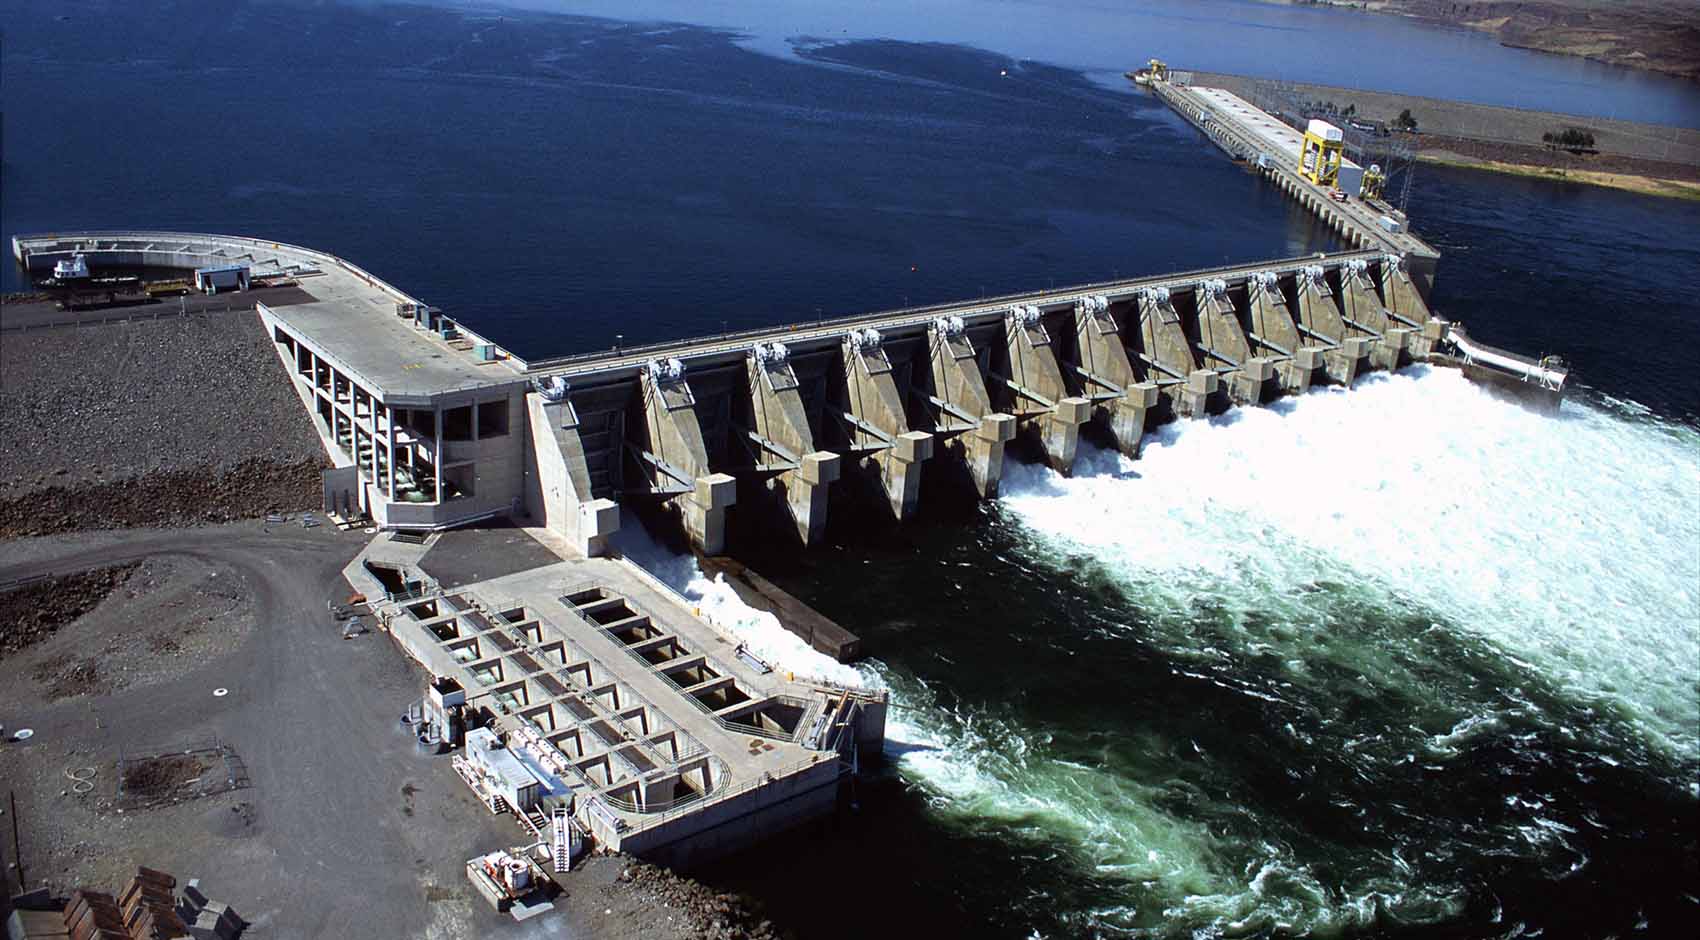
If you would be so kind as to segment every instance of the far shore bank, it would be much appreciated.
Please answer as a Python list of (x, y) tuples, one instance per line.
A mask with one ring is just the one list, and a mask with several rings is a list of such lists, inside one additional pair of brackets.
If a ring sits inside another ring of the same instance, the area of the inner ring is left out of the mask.
[(1449, 0), (1263, 0), (1279, 4), (1325, 6), (1401, 16), (1436, 25), (1474, 30), (1492, 35), (1501, 45), (1550, 54), (1578, 57), (1602, 63), (1700, 81), (1700, 5), (1682, 0), (1638, 0), (1626, 3), (1602, 3), (1597, 0), (1481, 0), (1462, 4)]
[(1681, 199), (1700, 200), (1700, 182), (1667, 179), (1631, 174), (1586, 170), (1478, 159), (1445, 151), (1422, 151), (1416, 156), (1420, 162), (1564, 182), (1578, 183), (1623, 190), (1649, 195)]

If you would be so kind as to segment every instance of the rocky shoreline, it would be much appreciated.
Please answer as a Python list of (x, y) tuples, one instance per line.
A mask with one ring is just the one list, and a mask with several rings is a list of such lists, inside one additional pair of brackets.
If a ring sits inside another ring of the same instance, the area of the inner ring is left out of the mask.
[(764, 916), (759, 904), (746, 896), (719, 892), (699, 882), (668, 869), (627, 856), (618, 856), (624, 863), (610, 891), (637, 893), (647, 903), (680, 912), (683, 918), (680, 935), (691, 940), (790, 940), (796, 936), (792, 931), (782, 932)]
[(1682, 0), (1633, 0), (1621, 3), (1604, 3), (1593, 0), (1486, 0), (1482, 2), (1458, 3), (1447, 0), (1282, 0), (1295, 5), (1323, 5), (1407, 16), (1432, 24), (1476, 30), (1492, 34), (1501, 45), (1560, 55), (1577, 56), (1616, 66), (1652, 71), (1700, 81), (1700, 5)]

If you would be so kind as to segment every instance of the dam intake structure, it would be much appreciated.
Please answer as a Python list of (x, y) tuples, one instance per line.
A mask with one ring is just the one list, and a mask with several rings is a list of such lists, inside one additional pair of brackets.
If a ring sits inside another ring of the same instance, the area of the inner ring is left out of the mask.
[(93, 232), (14, 238), (13, 253), (27, 272), (42, 272), (78, 255), (95, 268), (244, 269), (244, 279), (289, 278), (287, 298), (254, 306), (335, 466), (324, 473), (325, 508), (368, 517), (386, 529), (439, 530), (493, 517), (524, 519), (554, 531), (584, 556), (604, 555), (625, 509), (672, 521), (700, 554), (725, 553), (728, 513), (742, 513), (755, 530), (812, 545), (823, 537), (832, 490), (897, 523), (918, 512), (923, 472), (980, 498), (995, 497), (1010, 447), (1067, 475), (1083, 436), (1135, 457), (1145, 432), (1166, 421), (1210, 415), (1417, 362), (1451, 365), (1555, 408), (1566, 378), (1562, 369), (1477, 343), (1426, 306), (1433, 261), (1373, 248), (875, 313), (829, 321), (529, 361), (352, 264), (323, 252), (250, 238), (151, 232)]

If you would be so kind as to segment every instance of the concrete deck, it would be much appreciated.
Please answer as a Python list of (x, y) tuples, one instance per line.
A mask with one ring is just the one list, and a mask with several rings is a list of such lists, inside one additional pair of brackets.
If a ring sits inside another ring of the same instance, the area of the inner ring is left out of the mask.
[(32, 272), (50, 269), (58, 261), (84, 252), (92, 266), (183, 268), (239, 263), (250, 265), (254, 277), (290, 276), (311, 298), (303, 303), (297, 296), (275, 305), (261, 301), (270, 316), (306, 341), (349, 376), (391, 404), (424, 404), (446, 391), (516, 384), (521, 378), (505, 351), (498, 350), (496, 361), (481, 361), (473, 356), (472, 346), (488, 342), (462, 329), (468, 340), (456, 344), (446, 341), (396, 313), (397, 303), (421, 305), (425, 303), (344, 260), (313, 249), (246, 237), (137, 230), (14, 237), (12, 248), (16, 260)]
[[(876, 748), (883, 737), (885, 698), (794, 679), (739, 655), (737, 641), (698, 617), (689, 603), (636, 566), (623, 560), (587, 559), (540, 566), (382, 606), (396, 643), (434, 677), (454, 679), (465, 690), (468, 710), (488, 717), (514, 748), (534, 744), (522, 757), (556, 798), (573, 797), (575, 818), (605, 846), (633, 852), (667, 851), (671, 857), (734, 848), (758, 833), (828, 811), (836, 797), (836, 783), (852, 748)], [(378, 541), (362, 557), (404, 566), (418, 565), (418, 549)]]
[(1391, 211), (1391, 207), (1369, 203), (1357, 197), (1337, 204), (1328, 198), (1328, 188), (1314, 185), (1298, 174), (1301, 133), (1225, 89), (1180, 85), (1164, 81), (1149, 87), (1190, 122), (1202, 128), (1220, 145), (1248, 157), (1267, 155), (1273, 164), (1265, 172), (1275, 175), (1289, 193), (1306, 195), (1300, 201), (1327, 221), (1340, 225), (1356, 245), (1421, 259), (1436, 259), (1438, 255), (1434, 248), (1410, 232), (1390, 232), (1381, 226), (1380, 219)]

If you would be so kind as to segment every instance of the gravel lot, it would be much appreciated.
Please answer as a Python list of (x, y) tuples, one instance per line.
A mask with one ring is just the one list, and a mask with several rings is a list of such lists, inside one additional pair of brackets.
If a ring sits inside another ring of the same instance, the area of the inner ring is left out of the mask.
[(258, 516), (270, 509), (313, 508), (319, 501), (318, 470), (326, 464), (318, 438), (254, 314), (239, 312), (8, 333), (0, 347), (0, 538), (80, 529), (183, 524)]
[[(591, 856), (565, 877), (555, 912), (519, 926), (478, 899), (463, 874), (464, 859), (520, 837), (511, 816), (492, 817), (455, 776), (446, 758), (422, 755), (396, 718), (421, 689), (422, 676), (380, 632), (344, 641), (323, 605), (348, 593), (339, 571), (367, 541), (355, 533), (246, 522), (189, 529), (87, 532), (0, 542), (0, 580), (138, 565), (103, 601), (30, 648), (0, 661), (0, 724), (36, 731), (26, 743), (0, 743), (0, 793), (15, 789), (27, 877), (61, 892), (77, 884), (118, 891), (137, 863), (202, 880), (207, 890), (253, 923), (244, 936), (255, 940), (336, 937), (516, 938), (594, 937), (606, 940), (761, 940), (780, 936), (751, 902), (622, 856)], [(199, 765), (158, 767), (160, 799), (118, 795), (118, 759), (196, 745), (214, 735), (240, 758), (249, 785), (205, 795), (178, 778), (203, 772)], [(66, 671), (87, 665), (95, 682), (65, 687)], [(0, 849), (0, 861), (10, 861), (10, 839)]]

